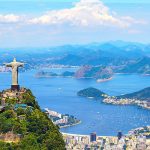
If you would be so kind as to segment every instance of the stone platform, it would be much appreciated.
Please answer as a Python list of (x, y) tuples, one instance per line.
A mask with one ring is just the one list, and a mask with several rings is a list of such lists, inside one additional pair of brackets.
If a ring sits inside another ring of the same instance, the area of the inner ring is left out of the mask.
[(26, 92), (26, 89), (22, 87), (18, 90), (14, 90), (10, 89), (4, 90), (0, 93), (1, 103), (2, 106), (5, 106), (5, 102), (6, 98), (13, 99), (13, 98), (17, 98), (18, 100), (21, 99), (22, 99), (22, 94)]

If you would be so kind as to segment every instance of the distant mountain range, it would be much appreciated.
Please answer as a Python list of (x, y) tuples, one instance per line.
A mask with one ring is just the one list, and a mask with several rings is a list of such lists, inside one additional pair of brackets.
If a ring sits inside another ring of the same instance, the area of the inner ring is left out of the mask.
[(116, 72), (125, 73), (139, 73), (146, 74), (150, 74), (150, 57), (145, 57), (143, 58), (138, 60), (138, 61), (131, 63), (130, 63), (124, 67), (120, 69), (117, 69)]
[(68, 45), (68, 46), (57, 47), (56, 50), (58, 52), (61, 54), (63, 53), (62, 57), (56, 61), (57, 63), (61, 64), (80, 65), (120, 65), (125, 64), (128, 62), (139, 59), (141, 58), (150, 56), (150, 45), (146, 45), (138, 43), (133, 43), (120, 41), (116, 41), (114, 42), (110, 42), (99, 44), (98, 43), (85, 45), (76, 45), (72, 46)]
[(33, 68), (41, 66), (44, 66), (48, 64), (58, 64), (62, 65), (79, 66), (86, 65), (99, 66), (101, 65), (106, 66), (110, 66), (114, 68), (116, 73), (116, 67), (118, 72), (137, 73), (149, 73), (149, 69), (150, 49), (150, 45), (147, 44), (135, 43), (120, 41), (109, 41), (111, 42), (101, 43), (95, 43), (84, 45), (68, 45), (46, 48), (25, 48), (9, 49), (3, 50), (5, 49), (0, 49), (0, 53), (1, 65), (5, 62), (9, 62), (11, 61), (13, 57), (15, 57), (20, 61), (27, 63), (26, 66), (27, 69)]

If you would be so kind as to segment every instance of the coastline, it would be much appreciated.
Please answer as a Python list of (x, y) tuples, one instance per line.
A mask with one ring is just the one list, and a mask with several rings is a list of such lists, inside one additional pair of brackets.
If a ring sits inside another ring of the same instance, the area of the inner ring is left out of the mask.
[[(51, 110), (47, 108), (46, 108), (42, 110), (44, 111), (43, 112), (48, 115), (48, 118), (56, 125), (61, 129), (61, 128), (65, 128), (77, 125), (81, 123), (81, 120), (79, 120), (75, 118), (73, 117), (75, 116), (71, 117), (69, 116), (71, 115), (64, 115), (55, 111)], [(70, 123), (69, 118), (73, 119)]]
[(109, 81), (113, 79), (113, 77), (111, 77), (107, 79), (97, 79), (97, 81), (98, 83), (105, 82)]
[(119, 75), (120, 74), (121, 75), (125, 74), (123, 75), (139, 75), (146, 76), (150, 76), (150, 74), (138, 73), (113, 73)]
[(82, 123), (81, 119), (79, 122), (71, 125), (67, 125), (59, 127), (60, 129), (70, 127), (75, 126)]
[(76, 78), (72, 76), (36, 76), (35, 74), (35, 78)]
[[(134, 128), (130, 130), (125, 134), (123, 135), (126, 136), (130, 136), (135, 134), (135, 131), (139, 131), (144, 129), (146, 127), (147, 129), (148, 127), (150, 131), (150, 126), (148, 125), (146, 126), (145, 126)], [(64, 135), (69, 135), (73, 136), (71, 135), (82, 136), (89, 136), (89, 135), (75, 134), (68, 133), (60, 132)], [(96, 135), (99, 137), (116, 137), (118, 136), (110, 135), (106, 135), (102, 136), (100, 135)]]
[[(36, 76), (35, 74), (35, 78), (68, 78), (81, 79), (96, 79), (92, 77), (82, 77), (78, 78), (73, 76)], [(113, 77), (111, 77), (107, 79), (97, 79), (96, 82), (100, 83), (101, 82), (105, 82), (109, 81), (113, 79)]]
[(148, 102), (147, 101), (143, 101), (135, 99), (123, 99), (117, 100), (114, 98), (104, 98), (103, 101), (103, 103), (107, 104), (116, 105), (132, 105), (140, 107), (144, 109), (150, 110), (150, 106)]
[[(61, 132), (62, 135), (66, 135), (73, 136), (86, 137), (84, 136), (90, 137), (90, 135), (86, 135), (78, 134), (67, 133)], [(112, 138), (117, 136), (99, 136), (99, 135), (96, 137), (104, 137), (104, 138), (108, 137), (112, 137)]]

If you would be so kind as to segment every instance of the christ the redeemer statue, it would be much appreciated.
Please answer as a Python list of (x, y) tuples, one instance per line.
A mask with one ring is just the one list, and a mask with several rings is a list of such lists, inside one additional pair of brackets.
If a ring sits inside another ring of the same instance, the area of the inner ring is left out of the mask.
[(13, 62), (9, 63), (5, 63), (6, 68), (7, 67), (11, 67), (12, 69), (12, 81), (11, 90), (15, 91), (13, 90), (15, 90), (19, 91), (20, 87), (18, 84), (18, 69), (19, 67), (23, 67), (25, 65), (23, 64), (25, 63), (17, 62), (15, 58), (14, 58)]

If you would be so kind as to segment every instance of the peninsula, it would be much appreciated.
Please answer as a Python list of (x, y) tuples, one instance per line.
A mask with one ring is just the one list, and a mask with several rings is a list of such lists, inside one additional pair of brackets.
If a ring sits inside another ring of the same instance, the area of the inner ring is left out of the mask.
[(128, 94), (117, 96), (111, 96), (95, 88), (91, 87), (86, 89), (81, 90), (76, 94), (79, 96), (89, 98), (99, 99), (103, 99), (102, 101), (107, 104), (122, 105), (136, 105), (146, 109), (150, 109), (150, 87), (144, 89), (139, 91)]
[(132, 93), (119, 96), (112, 96), (104, 95), (104, 99), (103, 102), (108, 104), (121, 105), (136, 105), (146, 109), (149, 109), (150, 111), (150, 87), (146, 88), (137, 92)]
[(48, 118), (52, 120), (53, 123), (61, 128), (63, 128), (73, 126), (81, 123), (81, 121), (72, 115), (66, 114), (62, 114), (55, 111), (51, 110), (47, 108), (46, 108), (42, 111), (45, 112), (47, 114)]

